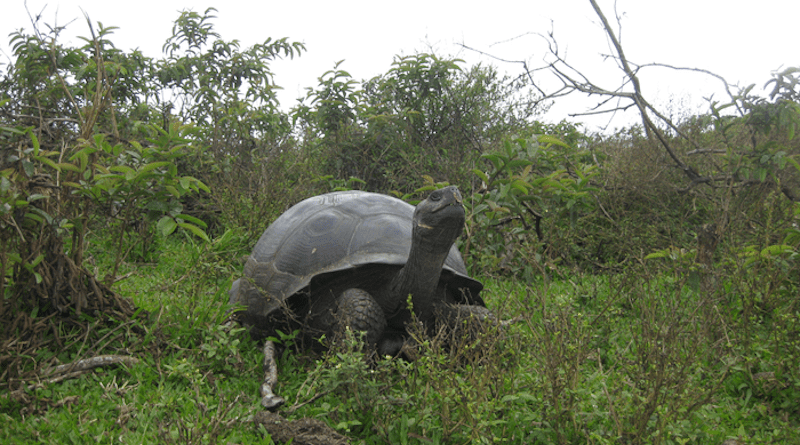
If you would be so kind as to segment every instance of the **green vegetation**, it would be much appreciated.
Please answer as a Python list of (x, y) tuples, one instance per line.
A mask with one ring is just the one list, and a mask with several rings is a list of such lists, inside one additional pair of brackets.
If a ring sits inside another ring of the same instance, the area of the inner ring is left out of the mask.
[[(356, 335), (340, 349), (317, 353), (300, 349), (290, 331), (282, 335), (278, 391), (288, 402), (279, 412), (287, 419), (318, 419), (354, 443), (488, 443), (695, 444), (800, 443), (800, 141), (800, 69), (789, 68), (768, 79), (764, 96), (751, 86), (710, 107), (709, 113), (658, 126), (626, 128), (615, 134), (587, 134), (575, 123), (540, 123), (546, 105), (526, 78), (504, 79), (493, 69), (430, 53), (398, 58), (383, 76), (359, 82), (337, 64), (293, 111), (284, 112), (276, 101), (269, 63), (279, 57), (299, 57), (306, 48), (283, 38), (245, 48), (214, 33), (212, 11), (180, 14), (160, 60), (114, 48), (112, 28), (92, 25), (83, 47), (63, 47), (56, 31), (12, 34), (15, 61), (0, 77), (0, 415), (0, 443), (271, 443), (265, 424), (257, 422), (262, 353), (243, 328), (228, 323), (227, 292), (257, 237), (286, 207), (308, 196), (344, 188), (361, 188), (413, 200), (442, 182), (460, 185), (467, 205), (467, 224), (459, 245), (472, 274), (487, 284), (483, 297), (499, 319), (515, 321), (463, 339), (419, 336), (412, 362), (387, 358), (367, 363)], [(105, 356), (111, 363), (86, 371), (56, 367)]]

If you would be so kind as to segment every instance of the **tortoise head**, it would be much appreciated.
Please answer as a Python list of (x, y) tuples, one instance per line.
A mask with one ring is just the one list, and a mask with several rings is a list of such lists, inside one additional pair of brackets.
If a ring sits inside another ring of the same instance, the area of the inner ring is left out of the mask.
[(418, 204), (415, 210), (413, 220), (413, 238), (415, 242), (424, 241), (429, 248), (442, 249), (448, 249), (462, 232), (465, 221), (465, 214), (462, 197), (456, 186), (449, 186), (432, 192), (427, 198)]

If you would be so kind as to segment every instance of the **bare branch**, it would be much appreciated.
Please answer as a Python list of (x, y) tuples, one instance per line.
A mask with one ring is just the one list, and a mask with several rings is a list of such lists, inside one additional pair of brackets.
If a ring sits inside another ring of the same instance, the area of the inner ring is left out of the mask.
[(4, 395), (0, 397), (16, 397), (28, 391), (43, 387), (48, 384), (58, 383), (62, 381), (79, 377), (95, 368), (113, 365), (122, 365), (130, 367), (139, 363), (139, 360), (131, 356), (111, 355), (101, 355), (63, 365), (57, 366), (44, 370), (39, 377), (44, 379), (37, 383), (28, 385)]
[[(623, 73), (623, 80), (616, 89), (605, 88), (596, 83), (585, 74), (567, 61), (566, 54), (562, 54), (552, 29), (546, 34), (539, 34), (547, 44), (548, 52), (544, 58), (542, 66), (532, 71), (526, 62), (506, 60), (463, 45), (462, 47), (504, 62), (522, 64), (525, 75), (533, 82), (532, 72), (546, 69), (561, 84), (547, 94), (534, 84), (546, 99), (553, 99), (577, 92), (591, 96), (595, 95), (601, 98), (596, 105), (587, 111), (569, 114), (573, 117), (610, 114), (637, 108), (643, 127), (648, 137), (656, 139), (676, 166), (681, 169), (692, 184), (685, 189), (688, 190), (698, 184), (714, 184), (715, 180), (704, 177), (688, 164), (684, 162), (673, 147), (673, 141), (665, 135), (663, 128), (667, 129), (692, 145), (694, 149), (689, 154), (705, 154), (718, 153), (702, 147), (681, 128), (646, 100), (642, 92), (639, 75), (643, 68), (660, 67), (683, 71), (690, 71), (711, 76), (722, 82), (728, 95), (732, 98), (731, 86), (723, 77), (704, 69), (679, 67), (657, 63), (638, 64), (630, 62), (621, 43), (622, 28), (620, 14), (615, 7), (614, 11), (618, 27), (617, 33), (612, 27), (596, 0), (589, 0), (599, 20), (608, 41), (610, 53), (602, 56), (607, 60), (612, 58)], [(739, 113), (743, 114), (740, 104), (736, 103)]]
[(43, 374), (47, 376), (55, 376), (75, 372), (84, 372), (92, 369), (98, 367), (120, 364), (127, 366), (133, 366), (140, 361), (134, 357), (118, 355), (101, 355), (54, 367), (44, 370)]
[(604, 14), (597, 4), (595, 0), (589, 0), (598, 16), (601, 20), (604, 28), (614, 47), (619, 57), (619, 61), (622, 65), (622, 67), (628, 77), (633, 83), (633, 85), (636, 96), (641, 96), (641, 91), (638, 78), (636, 78), (635, 74), (630, 67), (621, 45)]
[(727, 152), (726, 150), (722, 149), (696, 149), (686, 153), (686, 155), (690, 155), (689, 156), (697, 154), (726, 154)]
[(639, 65), (639, 69), (647, 67), (659, 67), (666, 68), (678, 71), (689, 71), (707, 75), (715, 78), (721, 81), (728, 95), (734, 103), (740, 115), (744, 115), (745, 113), (737, 102), (733, 101), (734, 95), (730, 90), (731, 84), (723, 77), (711, 71), (705, 69), (690, 67), (680, 67), (661, 63), (653, 62), (651, 63)]
[(620, 111), (626, 111), (635, 104), (631, 104), (626, 106), (621, 106), (609, 109), (605, 109), (594, 111), (583, 112), (577, 113), (572, 113), (568, 115), (572, 117), (583, 116), (588, 116), (619, 112)]
[(653, 112), (657, 116), (671, 128), (678, 130), (676, 126), (667, 118), (659, 113), (649, 104), (645, 101), (641, 92), (641, 88), (640, 83), (635, 71), (631, 68), (623, 49), (605, 16), (595, 0), (590, 0), (590, 3), (603, 24), (603, 26), (617, 53), (619, 62), (628, 79), (630, 80), (634, 90), (633, 94), (620, 92), (614, 93), (607, 93), (630, 98), (636, 105), (639, 110), (646, 132), (656, 137), (678, 167), (682, 169), (689, 179), (694, 182), (703, 180), (697, 172), (680, 159), (662, 133), (648, 115), (648, 110)]

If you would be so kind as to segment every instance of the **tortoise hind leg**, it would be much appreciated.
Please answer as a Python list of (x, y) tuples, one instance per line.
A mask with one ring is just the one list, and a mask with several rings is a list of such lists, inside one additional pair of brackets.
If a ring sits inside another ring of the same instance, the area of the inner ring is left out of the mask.
[(264, 358), (263, 366), (265, 376), (260, 388), (260, 393), (262, 397), (261, 404), (270, 411), (276, 409), (285, 403), (285, 399), (273, 393), (273, 388), (277, 381), (277, 366), (275, 360), (275, 346), (272, 341), (266, 340), (263, 348)]
[(337, 298), (336, 325), (336, 336), (343, 334), (345, 329), (349, 327), (353, 332), (365, 332), (365, 346), (368, 351), (374, 351), (378, 342), (386, 328), (386, 319), (383, 310), (374, 298), (367, 292), (361, 289), (353, 288), (345, 291)]

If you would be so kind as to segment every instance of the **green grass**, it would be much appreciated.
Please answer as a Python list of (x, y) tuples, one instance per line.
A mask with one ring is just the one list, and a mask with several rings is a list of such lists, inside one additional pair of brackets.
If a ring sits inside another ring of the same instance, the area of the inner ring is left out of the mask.
[[(678, 269), (656, 273), (644, 268), (613, 276), (567, 276), (527, 283), (501, 278), (486, 277), (485, 300), (501, 318), (522, 317), (506, 329), (491, 329), (473, 339), (425, 339), (419, 344), (417, 361), (383, 360), (369, 367), (359, 355), (357, 341), (323, 355), (295, 350), (290, 340), (279, 361), (278, 393), (288, 400), (281, 412), (287, 418), (319, 418), (356, 443), (378, 444), (481, 443), (614, 443), (717, 444), (734, 437), (741, 443), (800, 444), (800, 358), (797, 305), (788, 299), (796, 290), (789, 284), (771, 294), (770, 302), (750, 292), (756, 281), (734, 273), (720, 281), (699, 281)], [(146, 318), (120, 326), (97, 325), (94, 338), (107, 339), (95, 345), (78, 342), (57, 355), (65, 362), (103, 353), (133, 355), (141, 360), (136, 366), (101, 368), (89, 374), (29, 391), (23, 401), (0, 397), (0, 443), (271, 443), (270, 439), (251, 420), (259, 410), (260, 352), (243, 329), (220, 327), (226, 316), (227, 287), (241, 268), (236, 259), (249, 250), (241, 238), (230, 232), (207, 247), (179, 237), (158, 242), (151, 263), (125, 266), (134, 274), (117, 284), (117, 290), (150, 313)], [(96, 252), (99, 270), (104, 268), (103, 257)]]

